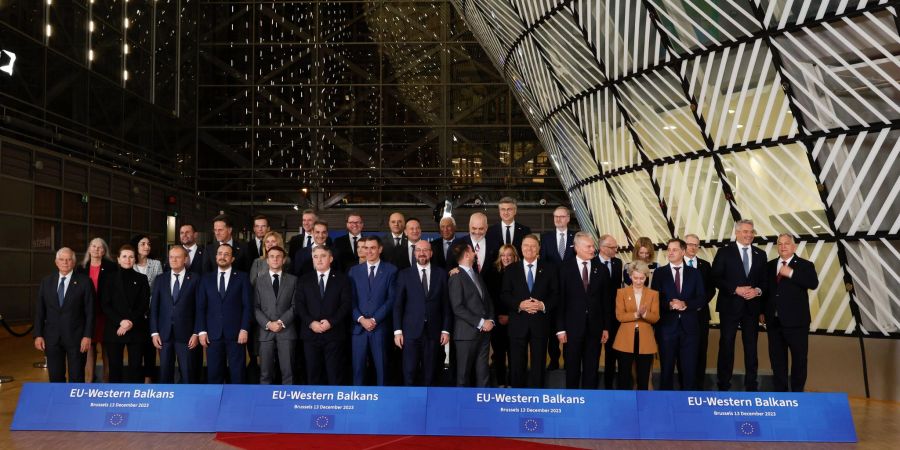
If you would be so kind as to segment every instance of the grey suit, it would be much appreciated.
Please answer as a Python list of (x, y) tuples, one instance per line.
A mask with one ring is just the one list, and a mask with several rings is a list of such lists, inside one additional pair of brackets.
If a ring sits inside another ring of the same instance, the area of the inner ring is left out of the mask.
[[(260, 384), (271, 384), (274, 367), (274, 358), (277, 351), (282, 378), (282, 384), (289, 385), (293, 384), (293, 371), (297, 334), (293, 324), (295, 316), (295, 302), (297, 286), (297, 278), (293, 275), (282, 271), (279, 281), (279, 290), (276, 298), (270, 273), (267, 271), (258, 275), (255, 285), (254, 306), (255, 319), (259, 327)], [(268, 322), (276, 322), (280, 320), (286, 328), (277, 333), (269, 331), (266, 326)]]
[(474, 371), (476, 387), (484, 387), (488, 385), (489, 379), (489, 367), (488, 360), (490, 344), (490, 333), (480, 331), (479, 326), (482, 322), (494, 319), (493, 303), (485, 285), (477, 273), (470, 273), (461, 269), (457, 275), (451, 276), (448, 282), (448, 293), (455, 321), (453, 337), (456, 346), (457, 366), (457, 386), (468, 386)]

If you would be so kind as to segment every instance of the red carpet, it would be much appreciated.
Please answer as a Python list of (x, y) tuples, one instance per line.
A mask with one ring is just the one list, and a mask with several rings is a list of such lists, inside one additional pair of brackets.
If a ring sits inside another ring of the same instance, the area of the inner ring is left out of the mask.
[(297, 448), (307, 450), (321, 450), (344, 449), (364, 450), (368, 449), (417, 450), (425, 448), (439, 450), (467, 450), (487, 448), (494, 450), (538, 450), (571, 449), (572, 447), (523, 441), (514, 439), (479, 437), (396, 436), (303, 434), (225, 433), (217, 433), (216, 440), (232, 446), (245, 449)]

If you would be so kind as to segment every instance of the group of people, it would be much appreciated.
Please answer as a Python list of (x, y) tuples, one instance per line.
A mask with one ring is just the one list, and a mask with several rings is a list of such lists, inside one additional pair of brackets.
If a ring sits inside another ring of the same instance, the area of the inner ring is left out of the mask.
[[(796, 243), (789, 233), (778, 236), (778, 258), (767, 262), (764, 252), (752, 245), (755, 235), (752, 221), (742, 220), (735, 225), (735, 242), (719, 249), (712, 264), (697, 257), (700, 241), (694, 234), (666, 242), (666, 264), (656, 268), (653, 243), (644, 237), (635, 242), (634, 259), (625, 265), (616, 255), (618, 244), (611, 235), (600, 236), (596, 245), (590, 234), (569, 230), (570, 210), (561, 206), (553, 211), (554, 229), (538, 235), (516, 220), (517, 200), (505, 196), (498, 204), (499, 221), (489, 226), (486, 213), (471, 214), (467, 234), (457, 238), (455, 219), (446, 216), (439, 222), (440, 238), (423, 240), (421, 221), (394, 212), (389, 218), (389, 233), (364, 235), (364, 218), (358, 213), (347, 214), (346, 234), (331, 241), (328, 226), (313, 210), (303, 211), (300, 232), (286, 243), (262, 215), (253, 219), (253, 235), (246, 243), (234, 238), (232, 221), (225, 215), (213, 219), (214, 241), (204, 247), (197, 243), (198, 230), (190, 223), (179, 228), (180, 245), (170, 247), (165, 264), (148, 258), (151, 243), (145, 235), (118, 249), (116, 264), (109, 259), (110, 251), (101, 239), (94, 239), (77, 268), (73, 250), (64, 247), (55, 254), (58, 271), (41, 281), (34, 329), (35, 347), (46, 354), (50, 381), (91, 381), (96, 344), (102, 343), (106, 381), (139, 382), (155, 377), (160, 383), (245, 383), (253, 370), (263, 384), (433, 385), (440, 383), (449, 346), (449, 383), (459, 386), (544, 387), (546, 371), (559, 368), (562, 355), (567, 388), (647, 389), (655, 354), (660, 359), (660, 389), (703, 390), (710, 314), (709, 304), (718, 289), (717, 310), (721, 317), (718, 363), (718, 388), (731, 389), (736, 332), (741, 328), (745, 359), (744, 389), (757, 390), (757, 329), (766, 323), (776, 390), (803, 391), (806, 377), (807, 332), (810, 321), (807, 291), (818, 286), (814, 265), (796, 255)], [(604, 380), (599, 379), (599, 360), (605, 352)], [(788, 377), (788, 351), (793, 363)]]

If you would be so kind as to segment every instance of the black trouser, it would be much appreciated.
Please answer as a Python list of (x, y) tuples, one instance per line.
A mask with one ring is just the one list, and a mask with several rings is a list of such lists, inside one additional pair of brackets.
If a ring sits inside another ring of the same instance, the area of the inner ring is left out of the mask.
[[(510, 378), (512, 387), (521, 388), (525, 387), (534, 388), (544, 388), (547, 337), (530, 332), (524, 337), (510, 336)], [(529, 355), (530, 346), (530, 371), (527, 370)]]
[[(708, 349), (709, 325), (709, 320), (700, 319), (699, 322), (698, 344), (697, 363), (695, 371), (695, 378), (694, 389), (699, 390), (705, 390), (706, 378), (707, 353)], [(685, 386), (682, 382), (680, 386)]]
[[(109, 383), (143, 383), (145, 374), (143, 366), (144, 347), (145, 343), (143, 341), (130, 343), (110, 342), (108, 340), (104, 342), (103, 347), (107, 354), (107, 359), (109, 366)], [(127, 373), (124, 369), (124, 352), (127, 346), (128, 360)]]
[[(553, 370), (559, 369), (560, 365), (560, 358), (562, 354), (560, 347), (560, 343), (555, 335), (551, 333), (547, 340), (547, 352), (549, 359), (548, 369)], [(551, 324), (556, 323), (556, 316), (557, 312), (554, 308), (547, 317)]]
[[(437, 362), (437, 353), (443, 354), (439, 339), (436, 340), (425, 336), (424, 331), (421, 337), (404, 339), (402, 351), (402, 357), (404, 385), (409, 386), (433, 386), (436, 372)], [(441, 359), (441, 366), (444, 359)]]
[(586, 332), (583, 336), (575, 337), (569, 334), (564, 348), (566, 383), (566, 389), (598, 389), (598, 379), (599, 359), (602, 345), (600, 337)]
[(604, 388), (608, 390), (615, 388), (615, 383), (617, 372), (618, 353), (613, 347), (616, 334), (620, 325), (614, 317), (610, 323), (609, 338), (603, 347), (605, 352), (604, 359)]
[[(781, 392), (804, 392), (807, 375), (808, 339), (808, 327), (783, 327), (779, 319), (775, 317), (767, 323), (769, 355), (773, 372), (774, 382), (774, 391)], [(788, 374), (788, 352), (790, 352), (790, 378)]]
[(718, 387), (720, 391), (728, 391), (731, 387), (731, 380), (733, 373), (735, 344), (737, 330), (741, 328), (745, 368), (745, 380), (744, 385), (746, 391), (754, 391), (758, 390), (757, 379), (758, 360), (757, 353), (758, 315), (744, 314), (736, 316), (730, 316), (720, 315), (720, 337), (718, 357)]
[(56, 344), (46, 344), (45, 351), (47, 362), (48, 373), (50, 382), (66, 382), (66, 369), (68, 365), (68, 381), (75, 383), (83, 383), (85, 380), (85, 374), (86, 354), (80, 352), (80, 344), (67, 346), (60, 342)]
[(491, 367), (495, 377), (495, 381), (497, 385), (504, 385), (508, 386), (510, 383), (508, 377), (508, 364), (507, 360), (509, 356), (509, 338), (507, 325), (501, 325), (498, 323), (491, 332), (491, 346), (492, 350), (491, 363)]
[(649, 385), (650, 372), (653, 360), (653, 354), (639, 354), (639, 336), (638, 329), (635, 327), (634, 336), (634, 348), (632, 353), (619, 352), (618, 389), (630, 390), (633, 383), (631, 373), (632, 364), (636, 363), (637, 390), (647, 390)]
[(328, 340), (327, 339), (304, 339), (303, 344), (306, 370), (308, 383), (312, 385), (340, 385), (343, 377), (343, 372), (341, 368), (345, 361), (346, 340)]

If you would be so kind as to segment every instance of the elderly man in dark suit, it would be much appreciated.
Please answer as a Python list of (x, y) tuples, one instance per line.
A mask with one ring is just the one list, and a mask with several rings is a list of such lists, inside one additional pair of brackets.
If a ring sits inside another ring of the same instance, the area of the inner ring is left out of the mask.
[(616, 307), (615, 303), (618, 289), (623, 288), (623, 261), (616, 256), (618, 246), (614, 236), (607, 234), (599, 236), (598, 264), (609, 274), (609, 282), (607, 286), (609, 291), (608, 302), (605, 307), (607, 314), (607, 324), (610, 338), (604, 344), (604, 370), (603, 383), (605, 389), (613, 389), (617, 379), (619, 353), (612, 347), (620, 324), (615, 313)]
[[(700, 246), (700, 238), (695, 234), (686, 234), (684, 238), (686, 245), (684, 260), (686, 266), (698, 269), (702, 279), (706, 298), (698, 312), (698, 323), (699, 327), (697, 363), (695, 371), (695, 380), (693, 388), (697, 390), (704, 390), (706, 381), (707, 356), (708, 346), (709, 325), (711, 318), (709, 304), (716, 294), (716, 287), (711, 274), (711, 263), (697, 256)], [(683, 375), (679, 372), (680, 385), (684, 385)]]
[(94, 310), (93, 287), (91, 280), (86, 275), (74, 273), (75, 263), (75, 253), (69, 248), (63, 247), (56, 252), (55, 261), (58, 272), (47, 276), (42, 280), (39, 288), (33, 332), (35, 349), (46, 353), (49, 382), (66, 382), (66, 369), (68, 365), (68, 381), (84, 383), (85, 354), (90, 346), (94, 323)]
[(719, 290), (716, 309), (720, 314), (720, 337), (718, 357), (718, 388), (722, 391), (730, 391), (733, 372), (735, 341), (738, 328), (741, 329), (744, 354), (745, 372), (744, 390), (753, 391), (758, 390), (757, 375), (758, 364), (757, 347), (758, 321), (760, 310), (760, 297), (764, 295), (766, 256), (763, 251), (752, 245), (756, 233), (752, 220), (738, 220), (735, 225), (735, 242), (718, 249), (712, 265), (712, 276)]
[(479, 274), (474, 269), (476, 255), (475, 251), (468, 243), (458, 242), (451, 247), (451, 253), (459, 268), (459, 273), (448, 280), (448, 294), (455, 321), (453, 335), (456, 348), (457, 366), (456, 382), (458, 386), (471, 386), (470, 381), (474, 375), (474, 387), (486, 387), (489, 382), (489, 367), (490, 333), (494, 326), (494, 318), (493, 303), (485, 285)]
[(258, 275), (254, 291), (254, 315), (259, 328), (260, 384), (272, 384), (276, 355), (279, 362), (282, 385), (293, 385), (293, 371), (297, 333), (293, 324), (295, 316), (295, 301), (297, 286), (297, 277), (283, 271), (286, 250), (277, 245), (268, 250), (266, 259), (269, 270)]
[(179, 365), (180, 383), (190, 383), (199, 369), (194, 353), (199, 353), (199, 338), (195, 329), (197, 287), (201, 276), (188, 271), (186, 264), (189, 252), (182, 246), (176, 245), (170, 248), (168, 256), (168, 270), (156, 278), (151, 295), (150, 308), (150, 331), (154, 346), (159, 350), (160, 368), (159, 382), (165, 384), (174, 383), (176, 357)]
[(440, 236), (431, 241), (432, 251), (432, 255), (431, 263), (448, 270), (448, 262), (449, 250), (455, 238), (456, 228), (456, 223), (453, 217), (449, 216), (441, 218), (439, 225)]
[[(820, 283), (813, 263), (796, 255), (796, 244), (791, 234), (784, 233), (778, 236), (777, 247), (779, 257), (768, 262), (766, 269), (767, 288), (759, 321), (765, 323), (768, 332), (769, 352), (774, 379), (774, 390), (781, 392), (803, 392), (807, 376), (808, 336), (811, 320), (808, 291), (816, 289)], [(789, 351), (791, 363), (790, 378), (788, 374), (788, 355)]]

